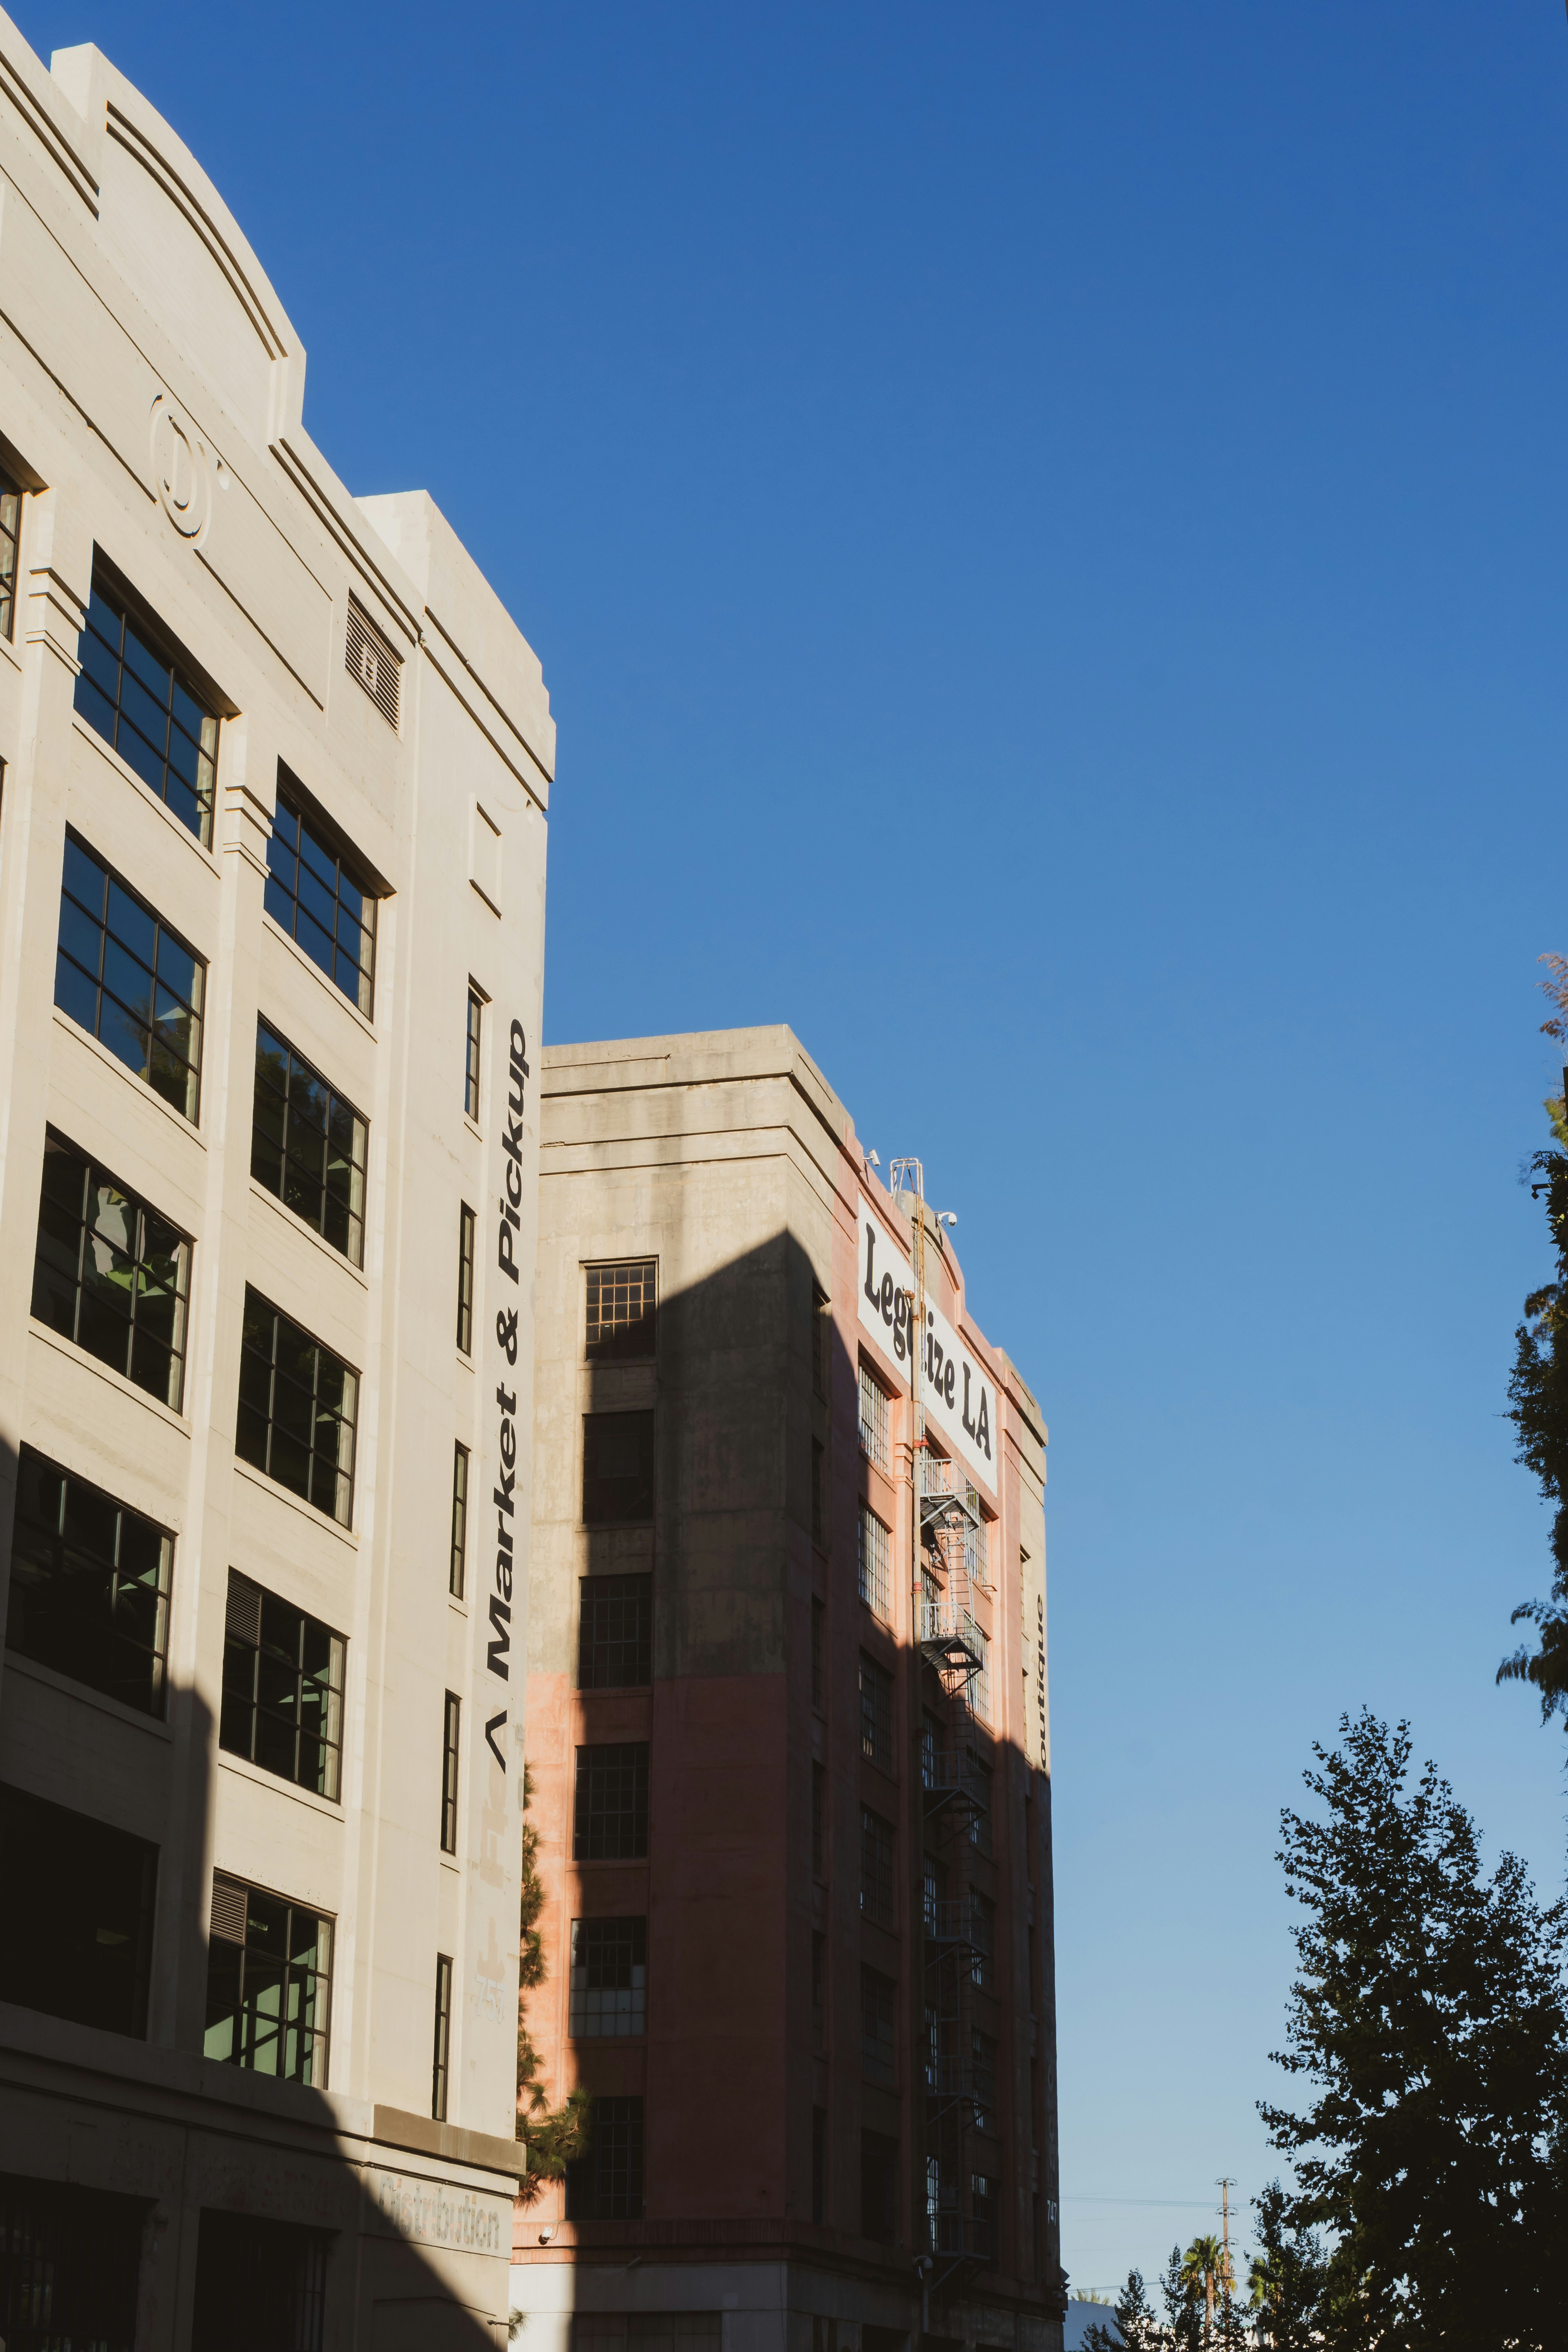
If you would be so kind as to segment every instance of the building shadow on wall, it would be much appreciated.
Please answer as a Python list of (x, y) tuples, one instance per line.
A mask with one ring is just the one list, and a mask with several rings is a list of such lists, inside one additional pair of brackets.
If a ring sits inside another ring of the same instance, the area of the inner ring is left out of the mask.
[[(528, 1714), (548, 1978), (528, 2018), (554, 2100), (586, 2086), (601, 2120), (592, 2158), (517, 2212), (512, 2293), (527, 2352), (608, 2352), (653, 2344), (679, 2352), (900, 2352), (924, 2338), (1047, 2352), (1059, 2344), (1048, 1776), (943, 1685), (910, 1592), (906, 1450), (895, 1587), (879, 1604), (868, 1589), (860, 1522), (870, 1479), (862, 1455), (854, 1300), (826, 1315), (811, 1258), (788, 1231), (658, 1300), (657, 1347), (647, 1359), (589, 1367), (580, 1455), (582, 1520), (549, 1537), (575, 1560), (567, 1594), (534, 1592), (539, 1684), (565, 1673), (570, 1696)], [(596, 1757), (614, 1749), (627, 1789), (643, 1774), (641, 1846), (594, 1859)], [(647, 1443), (652, 1494), (642, 1515), (600, 1510), (596, 1465), (610, 1460), (636, 1492), (637, 1444)], [(889, 1832), (888, 1886), (868, 1845), (869, 1815)], [(974, 1949), (974, 1924), (988, 1921), (1006, 1948)]]
[(327, 2095), (309, 2079), (331, 2063), (326, 2045), (333, 1924), (213, 1874), (210, 1849), (216, 1724), (198, 1694), (158, 1683), (156, 1630), (170, 1586), (133, 1516), (39, 1457), (6, 1447), (0, 1461), (0, 1522), (11, 1556), (0, 1735), (0, 2344), (19, 2352), (494, 2352), (500, 2341), (511, 2200), (461, 2159), (464, 2134)]

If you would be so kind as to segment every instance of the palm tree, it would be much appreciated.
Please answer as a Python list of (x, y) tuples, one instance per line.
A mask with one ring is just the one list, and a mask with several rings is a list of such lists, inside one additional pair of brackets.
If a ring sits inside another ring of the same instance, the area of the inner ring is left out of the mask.
[(1189, 2301), (1194, 2304), (1201, 2294), (1205, 2308), (1204, 2344), (1206, 2352), (1212, 2337), (1215, 2293), (1231, 2285), (1228, 2255), (1214, 2234), (1196, 2235), (1182, 2259), (1179, 2276)]

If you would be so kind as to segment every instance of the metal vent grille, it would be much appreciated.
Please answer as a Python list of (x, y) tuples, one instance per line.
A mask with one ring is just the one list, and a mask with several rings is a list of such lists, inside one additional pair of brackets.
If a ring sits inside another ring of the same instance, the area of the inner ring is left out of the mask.
[(226, 1879), (215, 1874), (213, 1882), (210, 1927), (212, 1937), (243, 1945), (246, 1938), (247, 1906), (247, 1890), (244, 1885)]
[(347, 611), (346, 668), (363, 686), (394, 730), (399, 726), (401, 659), (377, 627), (351, 597)]
[(228, 1582), (226, 1612), (226, 1630), (249, 1644), (259, 1644), (261, 1589), (231, 1569)]

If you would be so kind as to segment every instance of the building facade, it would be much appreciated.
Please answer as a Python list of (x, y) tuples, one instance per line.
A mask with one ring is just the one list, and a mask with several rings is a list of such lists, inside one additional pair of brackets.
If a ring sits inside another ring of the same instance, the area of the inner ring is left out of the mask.
[(94, 48), (40, 61), (0, 18), (0, 2335), (10, 2347), (89, 2342), (108, 2352), (286, 2344), (301, 2352), (505, 2342), (516, 2156), (514, 2088), (537, 1126), (534, 1106), (552, 723), (538, 661), (427, 496), (352, 499), (301, 426), (304, 352), (241, 230), (181, 140)]
[(848, 1113), (789, 1030), (780, 1028), (550, 1047), (543, 1056), (528, 1745), (545, 1977), (524, 2004), (547, 2100), (586, 2087), (595, 2100), (591, 2153), (518, 2210), (513, 2294), (537, 2352), (657, 2341), (682, 2352), (889, 2352), (914, 2338), (1049, 2350), (1061, 2344), (1044, 1540), (1045, 1426), (1028, 1387), (971, 1318), (951, 1232), (932, 1215), (911, 1162), (889, 1192), (861, 1151)]

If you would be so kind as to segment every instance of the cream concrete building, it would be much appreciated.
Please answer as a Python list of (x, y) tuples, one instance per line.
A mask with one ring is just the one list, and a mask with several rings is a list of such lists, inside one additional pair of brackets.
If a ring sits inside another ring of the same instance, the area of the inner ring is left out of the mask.
[(514, 2066), (537, 1132), (533, 1108), (552, 723), (537, 659), (426, 495), (351, 498), (301, 425), (305, 353), (262, 268), (201, 166), (142, 97), (91, 47), (40, 62), (0, 16), (0, 2332), (8, 2346), (374, 2347), (504, 2341), (515, 2180)]

